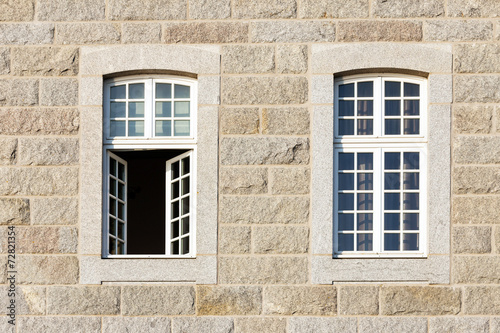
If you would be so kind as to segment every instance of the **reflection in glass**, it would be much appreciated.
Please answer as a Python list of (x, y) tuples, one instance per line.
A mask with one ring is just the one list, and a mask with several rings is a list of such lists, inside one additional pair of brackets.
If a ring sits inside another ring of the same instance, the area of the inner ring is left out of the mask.
[(393, 234), (389, 233), (385, 233), (384, 236), (384, 250), (387, 251), (398, 251), (400, 248), (400, 237), (399, 233)]
[(357, 214), (357, 230), (373, 230), (373, 214), (371, 213), (361, 213)]
[(354, 174), (350, 173), (339, 173), (338, 176), (338, 182), (339, 180), (338, 186), (338, 190), (342, 191), (345, 190), (354, 190)]
[(419, 134), (419, 119), (404, 119), (404, 134)]
[(406, 230), (419, 230), (419, 214), (417, 213), (404, 213), (403, 216), (403, 229)]
[(385, 81), (385, 97), (400, 97), (401, 95), (401, 83), (399, 82), (389, 81)]
[(373, 170), (373, 153), (358, 153), (357, 156), (357, 170)]
[(111, 157), (110, 158), (110, 169), (109, 167), (110, 171), (111, 175), (112, 175), (116, 176), (116, 167), (117, 161), (115, 160)]
[(123, 180), (121, 181), (126, 181), (125, 176), (125, 165), (121, 163), (118, 163), (118, 179)]
[(129, 121), (128, 134), (130, 136), (144, 136), (144, 121), (140, 120), (142, 121)]
[(358, 173), (357, 176), (357, 184), (358, 190), (373, 190), (373, 174), (371, 173)]
[(419, 168), (419, 153), (417, 152), (405, 152), (404, 155), (404, 169), (407, 170), (413, 169), (414, 170), (418, 170)]
[(190, 122), (189, 120), (185, 120), (181, 121), (180, 120), (176, 120), (175, 122), (174, 120), (174, 136), (189, 136), (190, 134)]
[(354, 249), (354, 235), (352, 234), (338, 234), (338, 250), (341, 251), (353, 251)]
[(118, 238), (123, 239), (124, 239), (125, 233), (125, 224), (120, 222), (118, 224)]
[(387, 210), (399, 210), (400, 208), (400, 194), (398, 193), (384, 193), (384, 209)]
[(354, 120), (352, 119), (339, 119), (339, 135), (354, 135)]
[(136, 84), (130, 84), (129, 87), (129, 99), (144, 99), (144, 84), (142, 83), (138, 83)]
[(339, 103), (339, 116), (354, 116), (354, 101), (346, 100), (340, 100)]
[(181, 160), (182, 168), (182, 175), (185, 175), (189, 173), (190, 171), (190, 158), (189, 156)]
[(125, 193), (126, 193), (125, 189), (125, 185), (121, 183), (118, 183), (118, 198), (124, 201), (125, 199)]
[(177, 98), (189, 98), (190, 96), (190, 87), (188, 86), (180, 85), (176, 84), (174, 87), (174, 97)]
[(177, 117), (189, 117), (190, 115), (190, 102), (186, 101), (180, 102), (175, 101), (177, 102), (174, 102), (174, 116)]
[(372, 210), (373, 208), (373, 194), (371, 193), (358, 193), (357, 196), (357, 209), (360, 210)]
[(347, 210), (353, 210), (354, 208), (354, 194), (350, 193), (339, 193), (338, 198), (338, 203), (339, 209), (340, 211)]
[(419, 95), (419, 86), (418, 84), (408, 83), (404, 83), (404, 96), (407, 97), (418, 97)]
[(125, 205), (123, 203), (119, 202), (118, 203), (118, 218), (122, 220), (126, 219), (125, 218), (126, 213), (125, 210)]
[(342, 170), (354, 170), (354, 153), (339, 153), (339, 169)]
[(125, 252), (125, 250), (124, 243), (118, 240), (117, 241), (117, 254), (124, 254)]
[(371, 100), (358, 100), (357, 107), (358, 107), (357, 114), (359, 116), (373, 116), (373, 101)]
[(400, 228), (400, 214), (398, 213), (385, 213), (384, 216), (384, 230), (399, 230)]
[(384, 173), (384, 189), (387, 190), (399, 190), (400, 188), (400, 173), (386, 173), (388, 172)]
[(415, 190), (419, 189), (419, 173), (404, 173), (403, 177), (404, 189), (409, 190)]
[(400, 158), (401, 154), (398, 152), (386, 152), (384, 155), (384, 160), (385, 170), (393, 170), (400, 169)]
[(182, 198), (181, 209), (182, 207), (181, 214), (184, 215), (188, 213), (189, 213), (189, 197)]
[(155, 136), (171, 136), (171, 121), (169, 120), (159, 120), (155, 121)]
[(418, 210), (419, 208), (419, 193), (404, 193), (403, 196), (403, 204), (404, 210)]
[(354, 214), (347, 214), (339, 213), (338, 216), (338, 230), (342, 231), (345, 230), (354, 230)]
[(171, 102), (167, 101), (169, 102), (156, 102), (155, 105), (155, 116), (158, 117), (171, 117)]
[(110, 136), (114, 137), (117, 136), (125, 136), (126, 134), (126, 128), (125, 126), (126, 122), (124, 121), (115, 121), (111, 120), (110, 123)]
[(357, 235), (357, 250), (360, 251), (372, 251), (373, 249), (373, 234), (369, 233), (361, 233)]
[(188, 177), (186, 177), (182, 179), (181, 183), (182, 191), (182, 195), (185, 195), (189, 193), (190, 191), (190, 178)]
[(358, 82), (358, 97), (373, 97), (373, 81), (369, 81), (367, 82)]
[(110, 254), (116, 254), (116, 240), (114, 238), (110, 237), (109, 240), (109, 250)]
[(190, 228), (189, 225), (189, 216), (182, 218), (181, 234), (184, 235), (188, 233), (189, 233)]
[(126, 85), (122, 85), (118, 86), (115, 86), (110, 88), (110, 98), (113, 99), (125, 99), (126, 97)]
[(179, 240), (178, 240), (171, 242), (171, 254), (175, 255), (179, 254)]
[(371, 119), (358, 119), (357, 124), (357, 134), (360, 135), (373, 135), (373, 120)]
[(385, 122), (385, 134), (388, 135), (397, 135), (401, 133), (400, 123), (400, 119), (386, 119)]
[(404, 103), (404, 115), (409, 116), (415, 116), (419, 115), (419, 100), (405, 100)]
[(111, 195), (112, 195), (116, 197), (116, 187), (117, 181), (115, 179), (111, 178), (110, 179), (110, 188), (109, 190)]
[(125, 118), (126, 116), (126, 103), (124, 102), (111, 102), (110, 105), (110, 118)]
[(110, 221), (109, 224), (109, 230), (110, 234), (117, 236), (116, 235), (116, 220), (114, 218), (110, 218), (109, 221)]
[(385, 115), (388, 116), (400, 116), (401, 114), (401, 109), (400, 111), (401, 104), (399, 100), (386, 100), (385, 103)]
[(182, 253), (180, 254), (188, 254), (189, 252), (189, 237), (185, 237), (181, 239), (181, 244)]
[(163, 83), (156, 83), (156, 97), (157, 99), (164, 98), (171, 98), (171, 84)]
[(144, 118), (144, 102), (129, 102), (129, 117), (134, 118)]
[(419, 237), (418, 233), (404, 233), (403, 236), (403, 250), (417, 250), (419, 249), (418, 244), (418, 237)]
[(349, 83), (351, 84), (347, 84), (339, 85), (339, 96), (340, 98), (347, 97), (354, 97), (354, 83)]

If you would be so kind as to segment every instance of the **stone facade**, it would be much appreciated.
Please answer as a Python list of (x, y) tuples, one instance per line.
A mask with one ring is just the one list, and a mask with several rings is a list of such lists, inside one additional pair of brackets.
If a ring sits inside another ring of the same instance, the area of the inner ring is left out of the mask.
[[(500, 332), (500, 21), (500, 2), (493, 0), (211, 0), (0, 0), (0, 301), (2, 314), (8, 313), (7, 243), (9, 227), (15, 226), (17, 275), (16, 326), (8, 324), (6, 315), (0, 321), (1, 332), (284, 332)], [(452, 156), (443, 163), (430, 164), (436, 178), (429, 181), (429, 213), (435, 218), (428, 235), (433, 257), (387, 263), (377, 259), (349, 261), (343, 266), (326, 268), (332, 261), (327, 231), (318, 227), (317, 221), (332, 219), (331, 195), (319, 174), (331, 176), (333, 170), (317, 161), (332, 159), (317, 144), (333, 122), (333, 76), (347, 68), (365, 72), (409, 72), (428, 77), (431, 122), (428, 127), (431, 140), (450, 143), (445, 151), (429, 150), (429, 158)], [(200, 160), (211, 162), (199, 185), (200, 193), (216, 193), (199, 205), (198, 218), (217, 222), (199, 226), (198, 257), (186, 263), (168, 259), (122, 259), (107, 267), (100, 257), (100, 228), (101, 192), (100, 172), (89, 156), (100, 158), (102, 151), (102, 75), (131, 70), (138, 74), (166, 70), (197, 76), (199, 112)], [(431, 210), (446, 199), (452, 207), (443, 213)], [(414, 55), (395, 61), (386, 55)], [(320, 195), (327, 205), (315, 209)], [(417, 58), (424, 46), (429, 56)], [(438, 177), (448, 167), (451, 177)], [(343, 279), (331, 282), (332, 271)], [(373, 274), (372, 281), (356, 282)]]

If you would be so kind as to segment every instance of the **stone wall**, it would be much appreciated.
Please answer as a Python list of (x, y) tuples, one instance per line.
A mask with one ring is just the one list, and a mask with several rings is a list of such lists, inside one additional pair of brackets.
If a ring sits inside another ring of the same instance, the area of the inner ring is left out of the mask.
[[(500, 332), (500, 20), (500, 3), (496, 0), (72, 0), (0, 0), (0, 302), (3, 315), (7, 306), (7, 227), (16, 225), (18, 275), (17, 324), (14, 329), (3, 316), (0, 325), (1, 332), (117, 332), (122, 331), (157, 332)], [(319, 285), (311, 282), (311, 225), (312, 105), (320, 87), (312, 81), (311, 46), (352, 42), (450, 45), (453, 51), (452, 158), (451, 256), (450, 284), (354, 283)], [(80, 73), (81, 46), (121, 44), (197, 44), (218, 46), (221, 56), (219, 126), (219, 183), (217, 285), (167, 283), (106, 283), (97, 286), (80, 284), (80, 193), (82, 184), (80, 159), (82, 98), (86, 93), (88, 81)]]

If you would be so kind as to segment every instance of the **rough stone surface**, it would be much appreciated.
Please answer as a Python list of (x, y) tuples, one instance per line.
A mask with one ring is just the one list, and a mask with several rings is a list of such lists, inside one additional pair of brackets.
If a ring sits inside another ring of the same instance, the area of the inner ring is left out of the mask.
[[(53, 42), (54, 32), (54, 24), (48, 23), (16, 23), (14, 24), (0, 24), (0, 44), (10, 45), (22, 45), (45, 44), (50, 44)], [(0, 15), (4, 14), (0, 11)]]
[(221, 163), (224, 165), (255, 165), (278, 164), (309, 164), (309, 140), (304, 138), (278, 138), (274, 137), (266, 138), (238, 138), (223, 138), (221, 144)]
[(242, 254), (249, 253), (251, 249), (251, 228), (246, 226), (220, 226), (219, 228), (220, 232), (219, 237), (219, 248), (221, 254)]
[(493, 115), (493, 106), (475, 105), (455, 106), (453, 109), (453, 126), (456, 133), (465, 134), (485, 134), (491, 132)]
[(97, 317), (19, 317), (18, 330), (21, 332), (61, 332), (84, 333), (101, 333), (101, 318)]
[(392, 17), (396, 18), (413, 17), (437, 17), (444, 16), (444, 12), (445, 8), (443, 0), (432, 1), (424, 0), (374, 0), (372, 6), (373, 6), (372, 11), (374, 16), (383, 18)]
[(232, 318), (222, 317), (203, 317), (199, 318), (179, 317), (175, 317), (172, 321), (172, 333), (208, 332), (219, 333), (234, 333), (234, 324)]
[(331, 21), (294, 21), (290, 22), (284, 21), (265, 21), (263, 22), (253, 22), (251, 26), (252, 34), (251, 42), (278, 43), (290, 43), (313, 42), (335, 42), (335, 24)]
[(342, 286), (338, 292), (339, 302), (339, 315), (378, 315), (379, 311), (379, 288), (371, 286)]
[(496, 257), (476, 256), (457, 256), (453, 258), (452, 281), (458, 284), (500, 284), (500, 258)]
[(500, 84), (500, 76), (490, 76), (468, 75), (466, 76), (455, 76), (454, 81), (454, 101), (460, 103), (491, 103), (500, 101), (500, 90), (497, 89)]
[(257, 0), (249, 2), (244, 0), (235, 0), (233, 3), (233, 17), (240, 19), (271, 18), (275, 19), (280, 18), (296, 18), (297, 4), (296, 0)]
[(259, 125), (260, 121), (258, 108), (223, 108), (221, 112), (220, 125), (220, 130), (222, 134), (257, 134), (259, 131)]
[(192, 23), (172, 23), (164, 24), (163, 37), (163, 42), (168, 44), (173, 43), (236, 43), (248, 42), (248, 23), (232, 22), (194, 22)]
[(256, 332), (277, 333), (286, 333), (286, 318), (263, 318), (253, 317), (247, 318), (243, 317), (235, 318), (235, 333), (252, 333)]
[(21, 284), (40, 284), (44, 285), (55, 284), (77, 284), (79, 276), (79, 266), (77, 257), (73, 256), (36, 256), (24, 255), (22, 256), (18, 256), (17, 266), (23, 268), (18, 271), (18, 282)]
[(308, 168), (297, 167), (299, 168), (278, 168), (272, 169), (271, 174), (271, 194), (309, 194), (310, 178), (310, 172)]
[(41, 93), (40, 98), (40, 104), (44, 106), (69, 106), (78, 105), (78, 79), (64, 79), (41, 79), (40, 86)]
[(239, 105), (252, 104), (250, 105), (261, 104), (304, 104), (308, 99), (308, 80), (304, 77), (283, 76), (279, 77), (225, 77), (222, 82), (223, 86), (222, 99), (225, 104)]
[(30, 203), (28, 199), (14, 198), (0, 198), (0, 225), (23, 225), (30, 224)]
[(0, 195), (73, 195), (77, 193), (78, 185), (78, 168), (18, 168), (0, 167), (0, 178), (2, 181), (0, 184)]
[[(48, 108), (32, 109), (13, 108), (9, 109), (0, 109), (0, 135), (74, 135), (78, 133), (80, 120), (78, 110), (69, 108), (65, 109), (61, 108), (55, 109)], [(38, 84), (36, 84), (36, 90), (38, 90)]]
[(363, 18), (368, 17), (369, 11), (369, 0), (302, 0), (300, 3), (300, 18)]
[(491, 251), (491, 227), (479, 226), (455, 226), (452, 230), (452, 248), (454, 253), (467, 253), (471, 254), (490, 253)]
[(254, 194), (260, 194), (267, 193), (268, 189), (268, 183), (267, 168), (243, 168), (225, 167), (221, 168), (220, 179), (220, 186), (222, 194), (241, 194), (245, 195)]
[(47, 293), (47, 313), (61, 315), (111, 315), (120, 313), (120, 287), (99, 286), (91, 287), (87, 286), (83, 287), (61, 286), (63, 287), (49, 287)]
[[(20, 254), (30, 253), (35, 254), (48, 254), (77, 253), (78, 243), (78, 232), (76, 228), (70, 227), (20, 227), (16, 228), (16, 252)], [(6, 232), (3, 233), (6, 237)]]
[(10, 73), (10, 49), (8, 48), (4, 48), (0, 47), (0, 75), (6, 75)]
[(495, 249), (495, 253), (500, 253), (500, 228), (497, 226), (495, 226), (494, 229), (494, 241), (493, 241)]
[(231, 17), (231, 0), (189, 0), (189, 14), (190, 18), (195, 19), (225, 19)]
[(31, 208), (32, 224), (37, 225), (75, 225), (78, 221), (78, 199), (69, 197), (70, 198), (34, 198), (30, 200)]
[(134, 316), (151, 315), (191, 315), (195, 314), (195, 309), (194, 305), (195, 299), (195, 291), (193, 287), (187, 286), (128, 286), (123, 288), (122, 293), (122, 315)]
[(161, 24), (157, 23), (124, 23), (122, 26), (122, 43), (137, 43), (141, 44), (148, 43), (159, 43), (161, 39)]
[(226, 284), (304, 284), (308, 279), (308, 263), (306, 257), (245, 257), (221, 257), (219, 260), (219, 283)]
[(466, 0), (448, 0), (448, 16), (457, 17), (496, 17), (500, 16), (500, 3), (495, 0), (478, 0), (474, 1)]
[(308, 64), (308, 47), (305, 45), (278, 45), (276, 54), (277, 72), (281, 74), (299, 74), (307, 72)]
[[(46, 312), (46, 288), (37, 286), (16, 286), (16, 298), (15, 296), (16, 304), (16, 314), (21, 315), (44, 315)], [(1, 309), (0, 307), (0, 314), (4, 315), (8, 313), (7, 308), (10, 304), (10, 297), (3, 297), (0, 300)], [(7, 287), (0, 288), (0, 293), (1, 291), (3, 295), (7, 296), (8, 292), (9, 286), (5, 286)]]
[(489, 40), (493, 37), (493, 26), (491, 22), (473, 21), (455, 21), (443, 20), (441, 21), (425, 21), (425, 40), (430, 41), (466, 41)]
[(392, 41), (396, 42), (403, 41), (422, 41), (422, 25), (420, 22), (406, 21), (342, 21), (338, 23), (338, 40), (345, 42), (385, 41)]
[(477, 44), (463, 44), (455, 46), (454, 55), (454, 71), (460, 73), (494, 73), (500, 71), (500, 46), (495, 44)]
[(237, 287), (211, 286), (197, 286), (196, 300), (197, 314), (200, 315), (214, 315), (218, 316), (223, 315), (257, 315), (261, 313), (262, 301), (262, 288), (258, 287), (236, 286)]
[(309, 236), (309, 227), (283, 226), (267, 226), (265, 227), (256, 227), (253, 232), (254, 246), (254, 253), (267, 254), (299, 254), (308, 252)]
[(386, 315), (454, 315), (459, 313), (461, 308), (461, 292), (459, 288), (443, 287), (425, 287), (396, 286), (392, 287), (381, 287), (381, 314)]
[(0, 79), (0, 106), (32, 106), (38, 104), (38, 97), (39, 83), (37, 79)]
[(469, 286), (464, 288), (464, 306), (463, 313), (469, 315), (500, 315), (500, 287), (494, 286)]
[(32, 21), (34, 14), (35, 0), (5, 0), (0, 3), (0, 21)]
[(74, 76), (78, 74), (79, 56), (79, 52), (77, 48), (67, 47), (33, 47), (29, 48), (21, 47), (17, 47), (12, 49), (12, 72), (14, 75), (27, 76)]
[(223, 72), (231, 74), (240, 73), (273, 73), (275, 69), (275, 54), (273, 46), (236, 45), (234, 46), (224, 46), (222, 49), (222, 60)]
[(18, 141), (17, 139), (5, 138), (0, 138), (0, 165), (9, 165), (16, 164), (17, 157), (18, 153)]
[(161, 333), (170, 332), (171, 329), (170, 318), (154, 317), (103, 317), (103, 328), (102, 333), (128, 332), (157, 333)]
[(121, 36), (120, 27), (118, 24), (108, 23), (62, 23), (57, 25), (57, 33), (55, 42), (58, 44), (108, 44), (119, 43)]
[(293, 317), (289, 319), (288, 332), (293, 333), (329, 333), (333, 332), (352, 333), (357, 333), (357, 318), (329, 318), (307, 317)]
[(263, 308), (264, 314), (271, 315), (336, 315), (337, 296), (335, 287), (329, 286), (311, 286), (303, 287), (295, 286), (293, 287), (269, 287), (265, 288), (264, 293)]
[(300, 223), (307, 223), (309, 216), (309, 201), (307, 197), (232, 197), (228, 196), (222, 198), (221, 205), (221, 215), (220, 219), (222, 223)]
[(72, 0), (61, 2), (62, 1), (44, 0), (39, 0), (37, 4), (37, 18), (41, 21), (78, 21), (101, 20), (105, 20), (105, 0), (85, 0), (87, 1)]
[(108, 17), (112, 20), (181, 20), (186, 18), (187, 5), (187, 1), (165, 0), (147, 0), (139, 2), (132, 0), (109, 0), (107, 7)]
[(18, 165), (74, 165), (78, 163), (79, 157), (79, 140), (75, 138), (21, 138), (19, 141), (19, 154)]
[(452, 223), (469, 224), (496, 224), (500, 223), (500, 220), (497, 213), (500, 206), (500, 198), (493, 196), (476, 196), (472, 197), (457, 197), (453, 198)]
[(455, 167), (453, 171), (453, 193), (458, 194), (491, 194), (500, 193), (500, 170), (495, 167), (459, 166), (461, 167)]
[(305, 135), (310, 133), (310, 115), (307, 108), (264, 108), (262, 111), (262, 116), (263, 120), (262, 129), (263, 134), (280, 135)]
[(359, 320), (359, 333), (375, 333), (398, 332), (426, 333), (427, 333), (427, 318), (420, 318), (416, 317), (410, 318), (406, 317), (399, 317), (374, 318), (364, 317)]
[(453, 151), (455, 163), (462, 164), (489, 164), (500, 163), (500, 137), (494, 136), (456, 136), (453, 145)]
[(438, 317), (434, 318), (429, 318), (429, 333), (456, 332), (479, 333), (490, 333), (490, 326), (487, 318), (467, 317), (455, 317), (451, 318)]

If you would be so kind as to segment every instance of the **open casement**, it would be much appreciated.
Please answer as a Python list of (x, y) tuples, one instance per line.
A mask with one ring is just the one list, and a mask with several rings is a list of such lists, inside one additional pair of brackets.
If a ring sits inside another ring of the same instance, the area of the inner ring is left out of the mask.
[(118, 255), (127, 253), (127, 194), (127, 162), (121, 158), (108, 151), (109, 156), (107, 178), (107, 224), (108, 235), (107, 240), (108, 255)]

